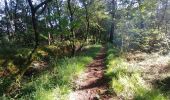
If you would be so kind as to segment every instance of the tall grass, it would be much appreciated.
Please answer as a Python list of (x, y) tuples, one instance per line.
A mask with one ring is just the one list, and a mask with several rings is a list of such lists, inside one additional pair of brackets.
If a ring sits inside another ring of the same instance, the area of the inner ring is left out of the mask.
[(112, 79), (111, 83), (110, 84), (113, 91), (115, 91), (118, 96), (123, 98), (126, 100), (126, 99), (143, 100), (168, 100), (168, 98), (162, 94), (159, 90), (153, 89), (148, 85), (142, 77), (141, 72), (137, 70), (130, 68), (126, 62), (123, 55), (120, 54), (118, 49), (114, 48), (112, 45), (108, 44), (107, 61), (107, 71), (106, 75)]
[(50, 63), (49, 70), (46, 71), (41, 73), (41, 74), (34, 76), (30, 77), (32, 78), (25, 77), (22, 83), (22, 85), (21, 90), (16, 93), (15, 94), (15, 95), (11, 97), (6, 97), (5, 95), (0, 99), (8, 99), (27, 100), (66, 100), (68, 99), (68, 95), (72, 90), (74, 84), (72, 82), (76, 76), (77, 76), (82, 73), (85, 69), (87, 64), (91, 62), (95, 56), (99, 51), (101, 47), (100, 45), (92, 45), (94, 46), (90, 46), (86, 47), (84, 52), (80, 53), (74, 57), (68, 58), (70, 57), (59, 58), (61, 59), (53, 58), (50, 61)]

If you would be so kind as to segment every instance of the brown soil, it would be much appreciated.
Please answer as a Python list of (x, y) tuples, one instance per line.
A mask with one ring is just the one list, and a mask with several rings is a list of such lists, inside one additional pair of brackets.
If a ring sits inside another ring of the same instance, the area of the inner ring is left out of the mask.
[(116, 100), (119, 98), (116, 98), (116, 94), (110, 91), (109, 90), (109, 79), (106, 77), (104, 77), (104, 70), (106, 66), (105, 67), (105, 62), (106, 52), (105, 54), (106, 49), (104, 48), (102, 48), (100, 52), (93, 61), (94, 62), (90, 63), (87, 67), (87, 70), (81, 75), (78, 78), (75, 82), (76, 86), (75, 92), (71, 93), (69, 97), (70, 100)]

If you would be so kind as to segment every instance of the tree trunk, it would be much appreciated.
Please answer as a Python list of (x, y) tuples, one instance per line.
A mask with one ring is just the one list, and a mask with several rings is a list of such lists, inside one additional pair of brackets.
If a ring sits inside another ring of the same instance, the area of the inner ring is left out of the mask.
[(143, 0), (137, 0), (139, 5), (140, 17), (140, 29), (144, 29), (145, 28), (143, 15), (142, 9), (143, 5), (142, 6)]
[(109, 41), (112, 43), (113, 43), (113, 39), (115, 32), (115, 21), (116, 9), (117, 1), (116, 0), (112, 0), (112, 13), (111, 11), (112, 15), (112, 21), (110, 33), (109, 37)]
[(39, 33), (37, 31), (37, 24), (36, 20), (35, 11), (32, 11), (32, 25), (34, 30), (35, 38), (35, 45), (34, 49), (36, 49), (39, 44)]
[(86, 19), (87, 26), (86, 27), (86, 33), (85, 37), (86, 35), (85, 39), (88, 44), (88, 40), (89, 30), (90, 25), (89, 20), (89, 14), (87, 5), (84, 0), (83, 1), (83, 5), (85, 9)]
[(69, 20), (70, 18), (70, 31), (72, 35), (71, 37), (72, 39), (71, 38), (72, 45), (71, 43), (72, 49), (72, 55), (75, 55), (75, 37), (74, 28), (72, 24), (74, 20), (73, 19), (73, 15), (74, 13), (71, 6), (71, 0), (67, 0), (68, 8), (70, 15)]

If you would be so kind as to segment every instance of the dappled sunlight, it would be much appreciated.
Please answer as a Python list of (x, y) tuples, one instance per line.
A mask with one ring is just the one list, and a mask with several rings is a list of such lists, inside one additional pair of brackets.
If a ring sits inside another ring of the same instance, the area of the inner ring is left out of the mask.
[(170, 0), (0, 0), (0, 100), (170, 100), (170, 17)]
[(163, 78), (168, 77), (168, 75), (170, 72), (169, 61), (170, 63), (170, 56), (169, 54), (165, 55), (163, 55), (156, 53), (152, 53), (154, 54), (143, 55), (142, 58), (143, 60), (142, 61), (134, 60), (127, 63), (129, 66), (130, 67), (131, 67), (143, 73), (141, 74), (143, 75), (142, 77), (148, 81), (154, 81), (154, 80)]
[[(170, 56), (168, 55), (159, 55), (155, 53), (153, 54), (148, 54), (142, 55), (140, 56), (131, 54), (130, 56), (128, 55), (127, 54), (128, 59), (121, 57), (114, 57), (113, 53), (108, 52), (108, 59), (107, 57), (108, 63), (108, 67), (107, 71), (108, 73), (107, 75), (112, 78), (111, 88), (115, 91), (120, 98), (128, 99), (141, 100), (167, 100), (167, 91), (166, 93), (162, 92), (162, 91), (164, 85), (167, 89), (166, 84), (168, 85), (167, 81), (159, 80), (156, 81), (157, 85), (151, 83), (155, 83), (155, 79), (159, 79), (161, 78), (157, 76), (158, 74), (154, 72), (156, 71), (159, 73), (159, 76), (165, 75), (165, 73), (160, 73), (164, 68), (168, 69), (167, 66), (169, 66)], [(148, 69), (148, 68), (152, 68), (153, 69)], [(166, 73), (166, 77), (168, 77), (167, 75)], [(168, 73), (167, 69), (166, 72)], [(149, 76), (152, 75), (152, 77)], [(159, 84), (163, 83), (162, 84), (162, 85)]]
[[(68, 94), (72, 91), (73, 86), (72, 81), (84, 71), (87, 64), (92, 61), (94, 56), (99, 52), (101, 46), (95, 46), (95, 45), (88, 48), (87, 47), (85, 53), (80, 53), (80, 54), (70, 58), (68, 57), (64, 57), (59, 59), (55, 58), (50, 60), (50, 69), (43, 71), (39, 72), (39, 74), (35, 73), (35, 75), (30, 73), (29, 74), (30, 77), (24, 76), (22, 83), (22, 88), (21, 88), (19, 93), (14, 93), (12, 94), (16, 97), (14, 98), (20, 98), (25, 99), (32, 98), (38, 100), (58, 100), (64, 99), (64, 100), (68, 98)], [(38, 67), (40, 67), (40, 65), (37, 66), (37, 63), (36, 66)]]

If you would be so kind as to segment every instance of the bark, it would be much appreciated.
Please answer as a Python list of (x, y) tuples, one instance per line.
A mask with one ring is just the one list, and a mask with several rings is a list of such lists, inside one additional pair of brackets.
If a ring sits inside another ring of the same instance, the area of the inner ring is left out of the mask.
[(17, 16), (18, 18), (17, 14), (18, 2), (18, 0), (16, 0), (16, 2), (14, 14), (14, 20), (15, 32), (17, 31)]
[(166, 13), (168, 5), (168, 0), (165, 1), (165, 6), (162, 17), (161, 18), (159, 22), (158, 23), (158, 30), (160, 30), (160, 26), (162, 25), (163, 21), (165, 18)]
[(10, 14), (10, 11), (8, 5), (7, 0), (4, 0), (5, 4), (5, 10), (4, 8), (7, 20), (7, 25), (6, 23), (7, 27), (8, 37), (13, 37), (15, 30), (13, 18)]
[(71, 5), (71, 0), (67, 0), (68, 8), (70, 16), (69, 18), (70, 20), (70, 31), (72, 35), (71, 37), (72, 39), (71, 38), (72, 44), (72, 55), (75, 55), (75, 45), (74, 38), (75, 40), (74, 28), (72, 24), (74, 20), (73, 18), (74, 12)]
[[(56, 4), (58, 17), (58, 23), (59, 31), (62, 32), (63, 31), (62, 28), (61, 23), (62, 25), (61, 20), (61, 8), (60, 8), (62, 1), (58, 0), (56, 0)], [(61, 34), (60, 36), (60, 40), (62, 43), (63, 39), (63, 34)]]
[(83, 1), (83, 5), (85, 9), (86, 19), (87, 26), (86, 27), (86, 40), (87, 42), (87, 38), (89, 34), (89, 29), (90, 25), (89, 20), (89, 14), (88, 10), (87, 5), (84, 0)]
[[(69, 19), (70, 19), (70, 23), (72, 24), (73, 22), (73, 13), (74, 15), (71, 5), (71, 0), (69, 0), (67, 1), (68, 5), (68, 8), (70, 16)], [(74, 34), (74, 30), (72, 25), (71, 25), (70, 26), (70, 30), (72, 34), (73, 36)]]
[(143, 0), (137, 0), (139, 5), (140, 17), (140, 29), (144, 29), (145, 28), (143, 15), (142, 12), (142, 6)]
[[(52, 35), (49, 31), (48, 33), (48, 44), (51, 45), (52, 41)], [(49, 20), (50, 28), (53, 29), (53, 26), (51, 18)], [(48, 6), (47, 11), (49, 17), (50, 15), (50, 8)], [(48, 24), (46, 20), (46, 28), (48, 28)]]
[(52, 33), (48, 32), (48, 44), (51, 45), (52, 37), (51, 39), (51, 34)]
[[(36, 21), (36, 13), (37, 11), (40, 7), (43, 7), (42, 10), (40, 11), (41, 14), (45, 10), (46, 7), (48, 2), (50, 2), (51, 0), (45, 0), (44, 2), (41, 2), (40, 4), (34, 7), (32, 3), (32, 0), (27, 0), (31, 8), (31, 14), (32, 14), (32, 25), (34, 30), (34, 35), (35, 35), (35, 46), (34, 47), (35, 50), (38, 46), (39, 45), (39, 33), (37, 32), (37, 21)], [(44, 6), (44, 7), (43, 6)], [(34, 51), (34, 50), (33, 51)]]
[(112, 44), (113, 43), (113, 39), (115, 32), (115, 24), (116, 26), (115, 22), (115, 19), (116, 15), (115, 17), (116, 13), (116, 6), (117, 2), (116, 4), (117, 1), (116, 0), (112, 0), (112, 13), (111, 11), (112, 17), (112, 21), (110, 33), (109, 40)]
[[(46, 7), (45, 5), (52, 0), (48, 0), (41, 3), (35, 7), (33, 6), (32, 1), (33, 0), (27, 0), (31, 8), (32, 20), (32, 25), (34, 30), (35, 38), (35, 43), (34, 47), (32, 51), (28, 56), (28, 57), (26, 61), (22, 66), (22, 68), (18, 73), (16, 76), (16, 82), (20, 88), (20, 82), (23, 76), (28, 69), (30, 65), (32, 62), (32, 57), (36, 50), (38, 46), (38, 41), (39, 33), (37, 31), (37, 24), (36, 17), (36, 13), (39, 8), (43, 6)], [(45, 9), (43, 8), (42, 8), (43, 10)]]
[(61, 9), (60, 11), (61, 7), (60, 9), (60, 4), (59, 0), (56, 0), (56, 4), (58, 17), (59, 25), (58, 23), (59, 28), (59, 32), (60, 30), (62, 33), (61, 20)]

